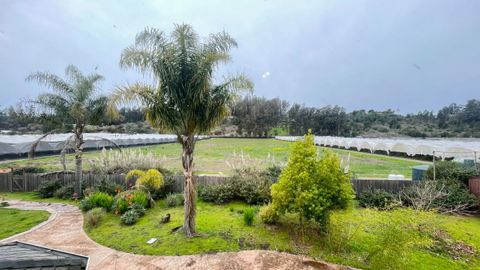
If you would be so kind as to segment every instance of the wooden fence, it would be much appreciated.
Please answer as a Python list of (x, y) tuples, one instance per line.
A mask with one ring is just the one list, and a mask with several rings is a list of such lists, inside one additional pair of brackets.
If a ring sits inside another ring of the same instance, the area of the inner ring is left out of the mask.
[[(35, 191), (43, 181), (61, 181), (64, 185), (73, 184), (75, 179), (74, 173), (63, 173), (58, 173), (13, 175), (9, 173), (0, 174), (0, 192), (26, 192)], [(352, 179), (352, 184), (357, 196), (362, 192), (369, 189), (382, 189), (390, 192), (397, 193), (403, 189), (412, 185), (416, 181), (404, 180), (379, 180), (357, 179)], [(199, 175), (195, 176), (198, 186), (206, 186), (215, 185), (223, 182), (227, 178), (224, 176)], [(174, 192), (183, 192), (184, 180), (183, 176), (169, 176), (170, 189)], [(86, 185), (93, 186), (106, 177), (90, 173), (83, 173), (83, 181)], [(125, 180), (125, 174), (112, 174), (106, 176), (108, 181), (118, 184), (123, 184)]]

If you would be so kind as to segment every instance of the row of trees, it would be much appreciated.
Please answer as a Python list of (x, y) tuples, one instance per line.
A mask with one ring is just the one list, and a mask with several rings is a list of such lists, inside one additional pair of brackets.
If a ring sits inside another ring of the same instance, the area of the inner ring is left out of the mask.
[(480, 137), (480, 100), (471, 100), (465, 105), (452, 104), (443, 108), (436, 114), (430, 111), (426, 111), (415, 114), (401, 115), (392, 110), (381, 111), (369, 110), (357, 110), (347, 113), (344, 108), (337, 106), (330, 106), (318, 108), (295, 104), (291, 105), (279, 98), (269, 99), (253, 96), (248, 96), (236, 103), (232, 111), (232, 123), (238, 126), (238, 134), (250, 136), (295, 135), (304, 135), (310, 128), (315, 135), (342, 136), (400, 136), (423, 137)]

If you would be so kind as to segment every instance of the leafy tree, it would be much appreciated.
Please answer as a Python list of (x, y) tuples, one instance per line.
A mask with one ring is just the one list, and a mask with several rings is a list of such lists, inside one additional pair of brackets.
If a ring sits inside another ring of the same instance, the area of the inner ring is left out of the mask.
[(268, 136), (269, 131), (273, 128), (281, 125), (286, 117), (286, 110), (288, 103), (277, 98), (268, 100), (266, 98), (253, 96), (248, 96), (235, 104), (232, 113), (233, 118), (233, 123), (238, 126), (238, 133), (241, 134), (245, 133), (250, 136)]
[(177, 136), (177, 140), (182, 146), (182, 163), (185, 178), (184, 191), (185, 198), (184, 223), (182, 228), (188, 237), (194, 236), (196, 232), (195, 226), (196, 206), (196, 185), (195, 180), (192, 176), (193, 170), (193, 156), (196, 139), (196, 135), (208, 132), (228, 114), (236, 95), (237, 89), (252, 89), (252, 85), (244, 76), (231, 76), (216, 84), (214, 78), (214, 73), (219, 64), (230, 61), (230, 49), (237, 46), (236, 41), (228, 34), (224, 32), (210, 35), (206, 41), (201, 42), (198, 36), (191, 26), (184, 24), (176, 25), (170, 36), (157, 29), (148, 28), (138, 34), (133, 45), (126, 48), (121, 55), (120, 66), (127, 68), (136, 68), (145, 75), (154, 78), (155, 84), (138, 83), (117, 89), (111, 97), (111, 112), (120, 102), (136, 101), (145, 107), (146, 119), (151, 125), (160, 130), (168, 130), (174, 132)]
[(106, 97), (95, 95), (98, 88), (98, 84), (104, 77), (98, 74), (83, 75), (77, 67), (70, 65), (65, 68), (66, 79), (50, 73), (44, 72), (33, 73), (26, 78), (27, 81), (35, 81), (53, 90), (55, 93), (45, 93), (38, 96), (34, 103), (38, 105), (45, 110), (45, 114), (55, 119), (58, 126), (63, 129), (67, 126), (73, 125), (73, 131), (76, 170), (75, 175), (75, 192), (81, 197), (82, 161), (83, 147), (84, 141), (83, 137), (84, 129), (86, 124), (95, 124), (101, 121), (104, 117), (107, 101)]
[(287, 166), (283, 169), (278, 182), (272, 186), (272, 207), (280, 214), (284, 214), (285, 212), (298, 213), (301, 221), (304, 219), (310, 220), (311, 218), (324, 226), (328, 220), (329, 211), (336, 208), (345, 208), (354, 197), (349, 175), (344, 173), (340, 166), (340, 160), (335, 154), (329, 151), (324, 151), (322, 158), (318, 155), (316, 146), (314, 144), (314, 136), (311, 134), (307, 134), (303, 141), (296, 142), (288, 161)]

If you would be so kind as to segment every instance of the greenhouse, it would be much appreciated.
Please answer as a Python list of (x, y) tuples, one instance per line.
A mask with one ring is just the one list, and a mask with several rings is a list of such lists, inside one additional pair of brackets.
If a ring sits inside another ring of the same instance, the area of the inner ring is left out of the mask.
[[(443, 158), (451, 157), (469, 159), (475, 158), (476, 153), (480, 155), (480, 139), (424, 139), (402, 138), (352, 138), (342, 137), (320, 136), (315, 136), (315, 144), (322, 146), (340, 148), (359, 151), (367, 151), (372, 153), (381, 151), (387, 154), (396, 153), (402, 153), (409, 156), (422, 155), (436, 156)], [(276, 136), (277, 140), (294, 141), (304, 138), (299, 136)]]
[[(84, 149), (100, 149), (104, 147), (111, 147), (116, 145), (121, 146), (131, 146), (166, 143), (176, 142), (176, 136), (167, 134), (125, 134), (103, 133), (86, 133), (84, 136)], [(22, 155), (28, 153), (35, 141), (36, 141), (43, 135), (0, 135), (0, 156), (9, 155)], [(57, 152), (62, 150), (67, 143), (67, 148), (72, 148), (68, 146), (73, 144), (73, 135), (70, 133), (65, 133), (63, 134), (55, 134), (49, 135), (40, 141), (36, 148), (36, 152)]]

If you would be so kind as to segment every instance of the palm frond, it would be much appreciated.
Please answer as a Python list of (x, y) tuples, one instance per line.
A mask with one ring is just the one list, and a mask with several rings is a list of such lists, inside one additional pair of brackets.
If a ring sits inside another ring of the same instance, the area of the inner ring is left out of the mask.
[(107, 103), (107, 112), (108, 116), (114, 119), (118, 117), (118, 112), (117, 107), (122, 104), (135, 103), (139, 103), (145, 105), (154, 100), (154, 89), (149, 85), (142, 83), (138, 82), (130, 85), (117, 87), (110, 96)]
[(45, 72), (37, 72), (31, 74), (27, 76), (25, 80), (28, 81), (35, 81), (42, 85), (46, 86), (59, 93), (60, 94), (67, 95), (71, 95), (74, 91), (70, 85), (65, 81), (63, 79), (56, 75)]

